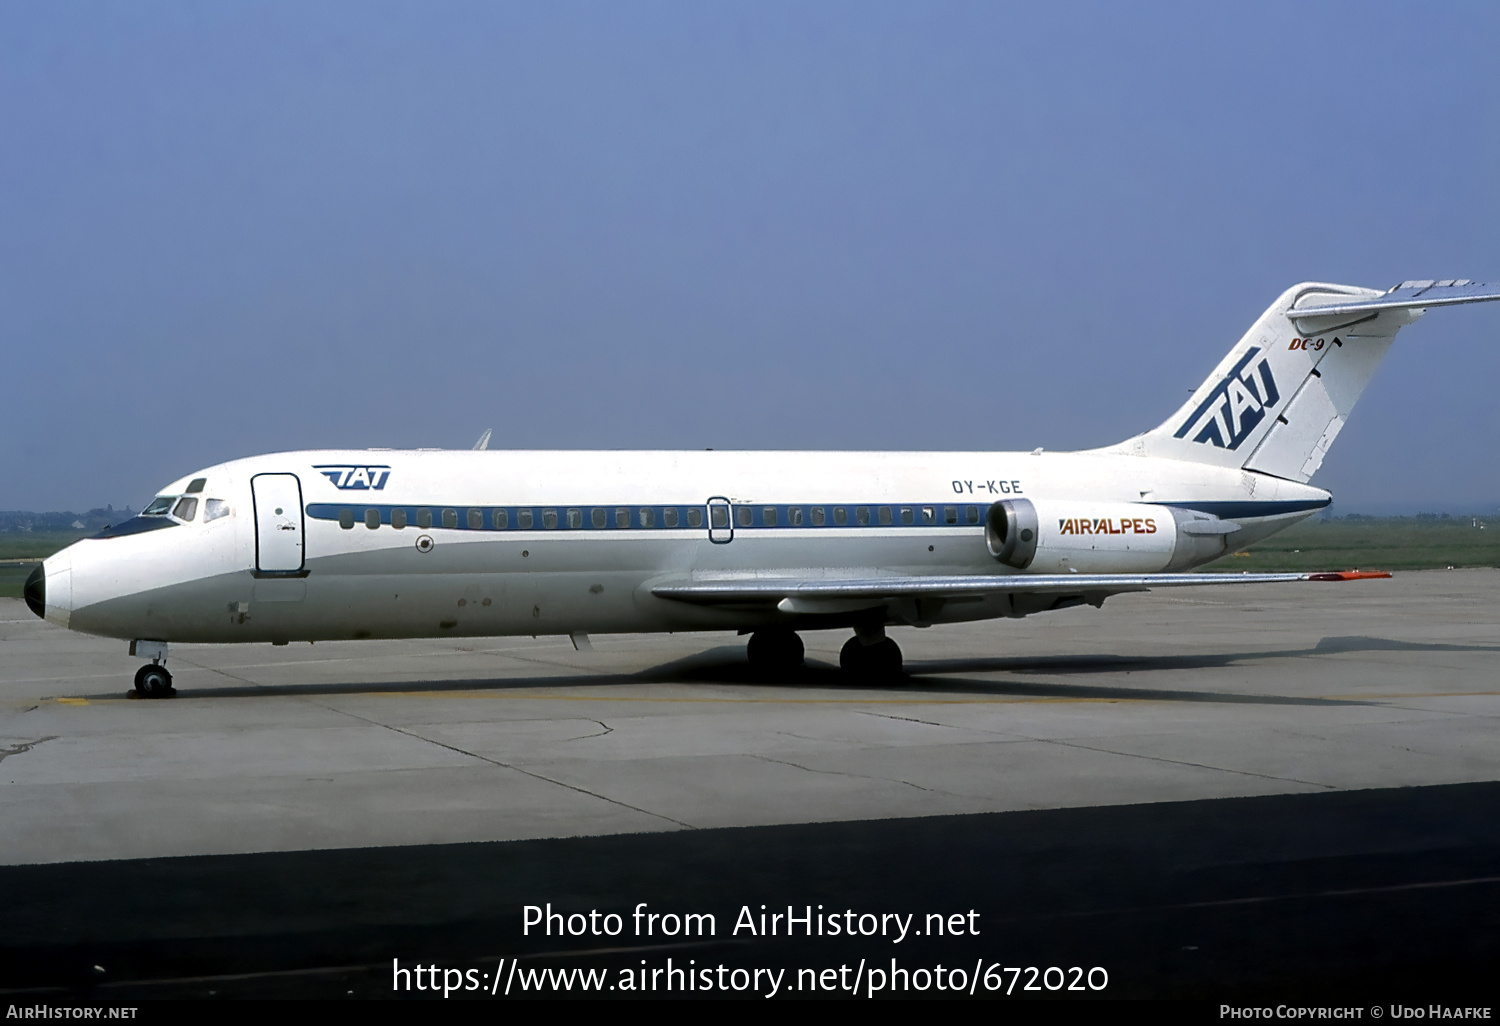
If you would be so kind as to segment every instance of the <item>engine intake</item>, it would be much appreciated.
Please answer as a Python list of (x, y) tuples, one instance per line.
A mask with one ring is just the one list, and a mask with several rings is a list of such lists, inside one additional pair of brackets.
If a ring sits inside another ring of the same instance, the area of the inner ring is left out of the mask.
[(997, 560), (1018, 569), (1027, 569), (1035, 557), (1039, 540), (1040, 528), (1037, 511), (1033, 503), (1025, 499), (1010, 499), (993, 503), (986, 514), (985, 535), (989, 554)]

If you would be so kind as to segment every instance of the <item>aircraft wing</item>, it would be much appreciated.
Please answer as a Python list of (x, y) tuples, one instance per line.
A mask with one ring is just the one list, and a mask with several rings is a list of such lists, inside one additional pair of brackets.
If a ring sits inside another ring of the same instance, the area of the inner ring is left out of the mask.
[(1464, 279), (1426, 280), (1404, 282), (1381, 295), (1367, 298), (1319, 296), (1287, 312), (1293, 319), (1373, 313), (1388, 309), (1409, 308), (1419, 309), (1495, 300), (1500, 300), (1500, 284), (1476, 282)]
[(651, 592), (658, 597), (702, 604), (773, 604), (786, 613), (848, 612), (906, 599), (980, 597), (995, 595), (1049, 594), (1100, 597), (1119, 593), (1171, 587), (1352, 580), (1391, 577), (1387, 572), (1356, 571), (1299, 573), (1032, 574), (897, 576), (828, 578), (767, 577), (717, 577), (659, 584)]

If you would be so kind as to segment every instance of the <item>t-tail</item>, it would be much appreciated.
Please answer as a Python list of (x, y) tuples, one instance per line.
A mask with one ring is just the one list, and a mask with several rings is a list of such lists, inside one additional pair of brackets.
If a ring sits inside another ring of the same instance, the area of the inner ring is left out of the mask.
[(1115, 446), (1116, 450), (1248, 470), (1306, 483), (1318, 469), (1397, 333), (1432, 307), (1500, 299), (1500, 285), (1460, 280), (1408, 281), (1387, 291), (1320, 283), (1300, 283), (1278, 298), (1190, 398), (1170, 419), (1155, 429)]

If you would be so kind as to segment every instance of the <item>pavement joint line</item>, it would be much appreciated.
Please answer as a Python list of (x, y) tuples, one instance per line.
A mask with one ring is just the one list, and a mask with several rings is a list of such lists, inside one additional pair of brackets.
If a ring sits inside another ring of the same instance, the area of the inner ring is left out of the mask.
[(614, 728), (599, 720), (591, 720), (596, 723), (603, 729), (599, 732), (563, 739), (563, 742), (586, 739), (596, 737), (602, 737), (614, 732)]
[(616, 671), (606, 667), (590, 666), (579, 666), (557, 661), (511, 654), (506, 657), (520, 662), (563, 670), (575, 673), (587, 673), (597, 676), (608, 676), (615, 675)]
[[(954, 730), (968, 730), (987, 735), (993, 738), (1010, 742), (1032, 740), (1028, 735), (1009, 729), (1002, 729), (990, 726), (982, 726), (970, 724), (947, 724), (867, 710), (857, 710), (860, 714), (902, 722), (910, 722), (927, 725), (932, 725)], [(966, 743), (990, 743), (978, 741)]]
[(906, 717), (883, 713), (871, 712), (864, 710), (856, 710), (860, 714), (880, 718), (940, 727), (947, 729), (954, 729), (952, 725), (919, 719), (915, 717)]
[(48, 741), (57, 739), (58, 735), (51, 735), (35, 740), (4, 748), (0, 748), (0, 761), (12, 756), (23, 754)]
[(1314, 781), (1216, 766), (1188, 761), (1121, 751), (1059, 739), (1039, 738), (1032, 738), (1032, 740), (1064, 747), (1069, 747), (1139, 759), (1214, 771), (1285, 783), (1292, 783), (1323, 788), (1331, 791), (1339, 789), (1337, 785)]
[(847, 777), (859, 780), (870, 780), (904, 785), (928, 794), (941, 794), (965, 800), (988, 800), (985, 796), (967, 795), (938, 788), (926, 787), (904, 779), (893, 777), (886, 777), (843, 770), (815, 768), (784, 759), (780, 759), (758, 753), (747, 753), (753, 758), (770, 763), (784, 765), (811, 773), (834, 776)]
[(498, 767), (510, 770), (658, 819), (666, 821), (687, 829), (696, 829), (693, 825), (661, 813), (654, 812), (564, 781), (554, 779), (532, 770), (485, 756), (420, 734), (391, 724), (387, 724), (347, 711), (325, 706), (329, 710), (364, 722)]

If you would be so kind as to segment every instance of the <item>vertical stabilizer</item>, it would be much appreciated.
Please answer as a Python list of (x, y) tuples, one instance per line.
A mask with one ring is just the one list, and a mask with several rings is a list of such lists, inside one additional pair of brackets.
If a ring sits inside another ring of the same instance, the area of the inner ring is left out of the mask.
[(1416, 303), (1389, 301), (1395, 293), (1322, 283), (1303, 283), (1288, 290), (1268, 309), (1185, 404), (1164, 424), (1117, 447), (1125, 451), (1256, 471), (1304, 483), (1315, 473), (1398, 331), (1424, 312)]

